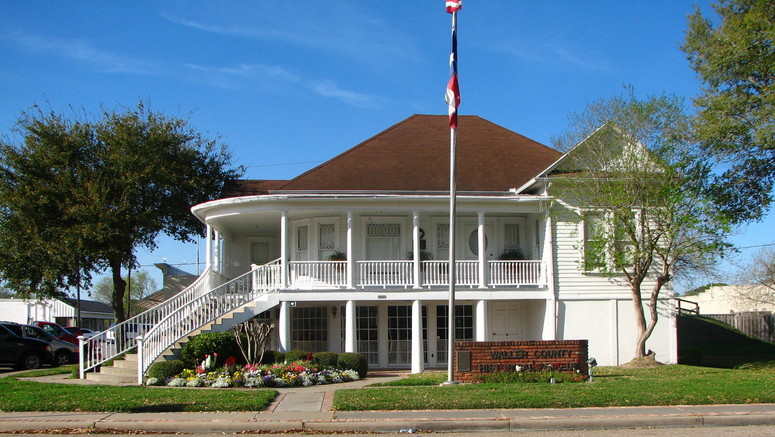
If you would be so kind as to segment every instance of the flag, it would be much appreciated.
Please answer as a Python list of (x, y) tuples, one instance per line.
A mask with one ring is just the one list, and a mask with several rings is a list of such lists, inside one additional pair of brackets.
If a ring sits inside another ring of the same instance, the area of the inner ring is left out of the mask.
[(462, 0), (447, 0), (446, 3), (446, 11), (449, 13), (453, 13), (461, 9), (462, 7)]
[[(449, 64), (450, 64), (450, 78), (447, 87), (445, 100), (448, 105), (449, 117), (449, 122), (450, 128), (456, 128), (457, 124), (457, 111), (460, 101), (460, 97), (458, 80), (457, 59), (456, 26), (453, 25), (452, 32), (452, 47)], [(448, 1), (447, 4), (454, 3), (460, 4), (460, 1), (456, 2), (452, 2)]]

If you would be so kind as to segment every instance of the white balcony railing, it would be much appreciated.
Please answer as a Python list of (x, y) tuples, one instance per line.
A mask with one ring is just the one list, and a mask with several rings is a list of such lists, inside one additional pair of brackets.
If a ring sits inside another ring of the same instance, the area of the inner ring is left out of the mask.
[(346, 262), (342, 261), (291, 261), (289, 265), (291, 288), (300, 289), (306, 289), (320, 287), (342, 287), (347, 285)]
[[(414, 260), (371, 260), (369, 261), (355, 261), (355, 271), (352, 283), (359, 288), (382, 287), (398, 287), (409, 288), (415, 286), (414, 273)], [(310, 289), (343, 288), (347, 287), (347, 263), (343, 261), (290, 261), (289, 266), (289, 288), (300, 290)], [(539, 260), (497, 261), (487, 261), (485, 286), (492, 288), (507, 286), (545, 286), (547, 282), (544, 273), (543, 262)], [(443, 287), (449, 285), (449, 261), (433, 260), (421, 262), (420, 269), (419, 285), (423, 288)], [(476, 287), (481, 284), (479, 273), (479, 262), (475, 260), (458, 260), (456, 264), (456, 285)]]
[(495, 286), (510, 285), (541, 285), (547, 283), (542, 277), (543, 263), (539, 261), (489, 261), (490, 271), (490, 284)]
[(414, 284), (413, 275), (413, 261), (357, 261), (359, 277), (358, 285), (363, 286), (379, 286), (386, 287), (390, 286), (407, 287)]

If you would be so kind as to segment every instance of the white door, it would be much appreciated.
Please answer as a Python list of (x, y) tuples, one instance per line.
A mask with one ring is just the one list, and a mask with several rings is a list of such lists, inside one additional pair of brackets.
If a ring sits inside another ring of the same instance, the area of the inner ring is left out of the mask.
[(520, 302), (494, 302), (492, 305), (492, 341), (514, 341), (523, 339), (522, 332), (522, 306)]
[(272, 238), (264, 238), (266, 239), (261, 239), (251, 242), (251, 246), (250, 248), (251, 252), (250, 256), (251, 264), (259, 265), (263, 265), (275, 259), (274, 252), (274, 246)]

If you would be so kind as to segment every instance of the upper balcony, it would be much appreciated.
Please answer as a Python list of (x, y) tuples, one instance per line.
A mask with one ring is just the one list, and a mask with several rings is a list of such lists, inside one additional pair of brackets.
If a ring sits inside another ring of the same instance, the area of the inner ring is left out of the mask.
[[(371, 260), (367, 261), (353, 261), (351, 270), (347, 261), (288, 261), (287, 289), (302, 290), (342, 289), (348, 288), (369, 289), (377, 288), (432, 289), (449, 287), (449, 261), (434, 260), (418, 262), (417, 269), (413, 260)], [(543, 262), (539, 260), (511, 260), (507, 261), (495, 260), (486, 261), (483, 270), (478, 260), (457, 260), (455, 266), (455, 282), (457, 286), (488, 289), (523, 287), (534, 287), (543, 288), (547, 286), (546, 270)]]

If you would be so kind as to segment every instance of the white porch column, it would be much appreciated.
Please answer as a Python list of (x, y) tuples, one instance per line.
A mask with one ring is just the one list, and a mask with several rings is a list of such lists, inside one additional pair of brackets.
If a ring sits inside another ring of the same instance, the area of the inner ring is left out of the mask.
[(547, 213), (544, 220), (544, 232), (542, 261), (543, 267), (542, 271), (543, 281), (547, 287), (547, 295), (542, 338), (544, 340), (557, 340), (557, 293), (555, 284), (554, 265), (553, 224), (551, 216)]
[(288, 215), (287, 211), (281, 211), (281, 224), (280, 247), (281, 245), (280, 254), (281, 278), (281, 288), (284, 289), (288, 288)]
[(280, 309), (278, 321), (279, 348), (280, 352), (286, 352), (291, 350), (291, 337), (290, 310), (289, 301), (282, 301), (280, 304)]
[(480, 211), (478, 214), (478, 251), (479, 273), (479, 288), (487, 288), (487, 283), (486, 270), (487, 264), (486, 244), (485, 221), (485, 213)]
[(356, 305), (354, 300), (347, 300), (345, 308), (345, 352), (349, 353), (353, 353), (357, 352), (356, 347)]
[(211, 268), (212, 262), (212, 245), (213, 231), (211, 226), (208, 223), (206, 226), (206, 252), (205, 256), (206, 264), (205, 269)]
[(222, 275), (221, 264), (221, 252), (220, 248), (221, 238), (219, 230), (215, 230), (214, 237), (215, 242), (214, 247), (214, 270)]
[(354, 217), (352, 211), (347, 211), (347, 220), (346, 224), (347, 228), (346, 235), (346, 246), (347, 258), (346, 262), (347, 288), (352, 290), (354, 287), (354, 273), (355, 269), (353, 251), (353, 237)]
[(411, 373), (422, 373), (424, 370), (423, 335), (422, 328), (422, 303), (419, 299), (412, 302), (412, 338), (411, 369)]
[(487, 308), (487, 301), (483, 300), (479, 300), (476, 304), (475, 310), (476, 312), (476, 327), (475, 331), (476, 341), (480, 342), (487, 341), (488, 336), (487, 333), (488, 320), (487, 319), (488, 315)]
[(616, 299), (612, 299), (610, 302), (610, 324), (611, 346), (610, 355), (611, 365), (615, 366), (619, 366), (619, 340), (618, 307), (618, 303)]
[(420, 251), (420, 212), (415, 210), (413, 213), (413, 267), (414, 289), (420, 289), (420, 264), (421, 260)]

